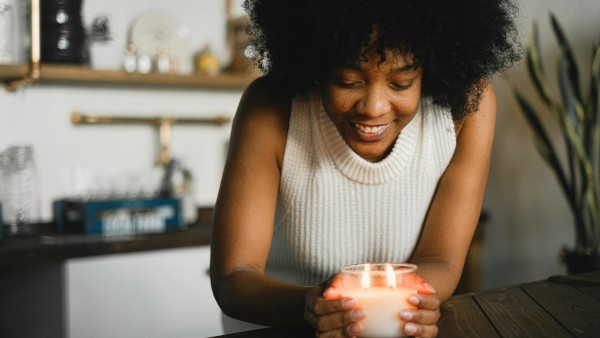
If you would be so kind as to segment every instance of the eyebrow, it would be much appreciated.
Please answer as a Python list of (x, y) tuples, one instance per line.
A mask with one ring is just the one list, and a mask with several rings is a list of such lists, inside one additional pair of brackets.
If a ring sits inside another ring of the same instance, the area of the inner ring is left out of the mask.
[(402, 72), (410, 70), (414, 70), (418, 68), (419, 68), (418, 64), (414, 62), (413, 63), (407, 64), (403, 66), (397, 68), (392, 71), (397, 72)]

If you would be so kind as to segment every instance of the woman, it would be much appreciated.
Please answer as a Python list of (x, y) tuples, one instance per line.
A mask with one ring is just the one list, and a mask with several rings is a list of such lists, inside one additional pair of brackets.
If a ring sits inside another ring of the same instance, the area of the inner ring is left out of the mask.
[(516, 10), (510, 1), (425, 1), (287, 0), (244, 2), (252, 21), (254, 56), (265, 76), (254, 81), (244, 93), (234, 120), (229, 151), (214, 215), (211, 266), (212, 290), (223, 311), (226, 332), (250, 328), (245, 322), (262, 325), (309, 324), (321, 337), (352, 337), (361, 333), (364, 314), (353, 299), (340, 296), (337, 272), (341, 265), (370, 261), (411, 262), (418, 265), (419, 294), (409, 300), (417, 309), (401, 311), (406, 335), (437, 336), (440, 303), (450, 297), (459, 280), (467, 250), (479, 217), (489, 168), (495, 121), (495, 93), (486, 79), (518, 59), (512, 16)]

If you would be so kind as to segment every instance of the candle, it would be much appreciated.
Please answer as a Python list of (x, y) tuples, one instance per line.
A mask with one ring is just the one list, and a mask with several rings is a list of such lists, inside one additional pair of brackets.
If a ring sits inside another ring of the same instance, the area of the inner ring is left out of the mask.
[(403, 337), (402, 327), (404, 323), (400, 318), (400, 311), (407, 309), (412, 309), (416, 307), (406, 302), (409, 296), (417, 293), (413, 283), (404, 283), (408, 279), (402, 277), (415, 272), (416, 265), (401, 263), (365, 263), (345, 266), (341, 268), (342, 282), (342, 296), (354, 298), (357, 302), (357, 307), (362, 309), (365, 313), (365, 317), (361, 322), (363, 330), (359, 337)]

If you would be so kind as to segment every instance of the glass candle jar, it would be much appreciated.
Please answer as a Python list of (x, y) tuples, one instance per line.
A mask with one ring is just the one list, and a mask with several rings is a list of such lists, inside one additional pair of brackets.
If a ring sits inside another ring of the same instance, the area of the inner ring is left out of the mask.
[(364, 263), (344, 266), (340, 270), (342, 281), (342, 296), (354, 298), (357, 302), (357, 307), (362, 309), (365, 313), (365, 317), (361, 322), (363, 330), (359, 337), (403, 337), (403, 329), (404, 323), (400, 318), (400, 311), (407, 309), (414, 309), (415, 307), (407, 302), (408, 297), (417, 293), (414, 276), (417, 266), (413, 264), (403, 263)]

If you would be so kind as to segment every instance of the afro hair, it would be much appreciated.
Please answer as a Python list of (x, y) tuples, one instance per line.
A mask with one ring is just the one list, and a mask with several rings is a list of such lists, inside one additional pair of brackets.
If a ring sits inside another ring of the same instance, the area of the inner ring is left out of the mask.
[(521, 52), (516, 26), (513, 19), (518, 10), (511, 0), (263, 0), (245, 0), (244, 7), (251, 20), (250, 32), (254, 63), (280, 89), (294, 95), (306, 94), (315, 82), (321, 81), (332, 66), (358, 61), (360, 49), (368, 46), (374, 25), (379, 27), (378, 53), (385, 59), (384, 50), (413, 54), (415, 62), (423, 69), (422, 94), (437, 104), (450, 110), (455, 121), (460, 121), (467, 114), (476, 110), (485, 84), (483, 80), (507, 68), (519, 59)]

